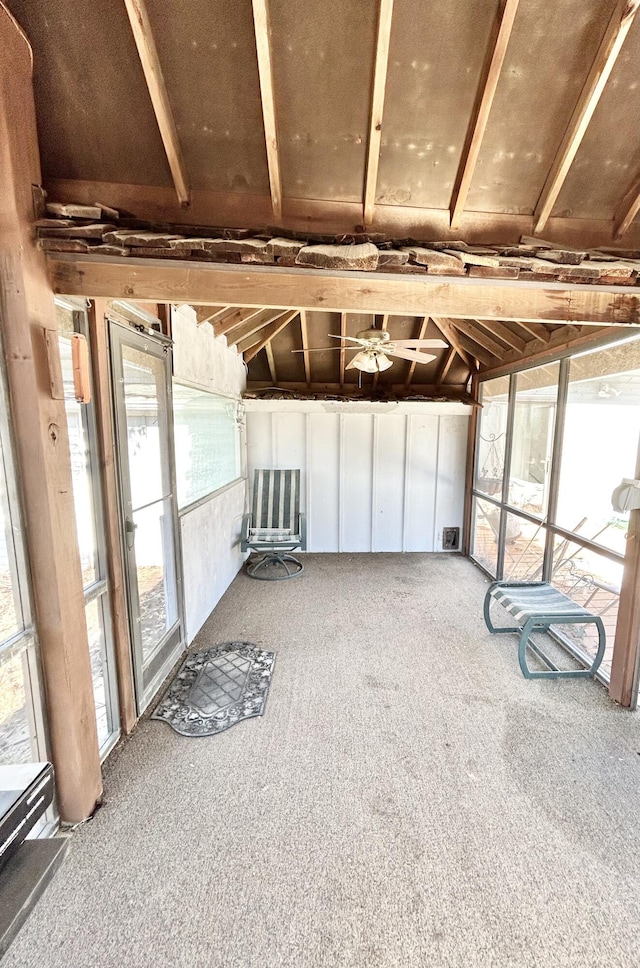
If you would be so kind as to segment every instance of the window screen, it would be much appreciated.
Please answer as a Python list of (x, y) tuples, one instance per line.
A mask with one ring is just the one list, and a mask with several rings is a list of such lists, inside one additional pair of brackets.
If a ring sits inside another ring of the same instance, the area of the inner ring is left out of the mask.
[(236, 400), (174, 382), (173, 395), (177, 493), (179, 508), (184, 508), (240, 477), (240, 452)]

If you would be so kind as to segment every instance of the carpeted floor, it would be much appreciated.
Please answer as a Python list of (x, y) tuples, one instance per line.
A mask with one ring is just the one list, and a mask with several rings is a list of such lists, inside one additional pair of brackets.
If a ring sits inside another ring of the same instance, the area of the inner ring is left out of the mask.
[(308, 555), (303, 579), (269, 584), (239, 576), (193, 645), (200, 649), (237, 636), (278, 652), (265, 717), (246, 721), (211, 739), (185, 739), (160, 722), (145, 721), (108, 761), (105, 778), (106, 804), (93, 821), (74, 833), (69, 856), (3, 962), (2, 968), (155, 968), (323, 968), (421, 966), (546, 966), (631, 966), (640, 963), (640, 718), (610, 704), (603, 687), (589, 681), (525, 682), (518, 669), (514, 638), (488, 635), (480, 612), (486, 581), (470, 563), (456, 556), (426, 555)]

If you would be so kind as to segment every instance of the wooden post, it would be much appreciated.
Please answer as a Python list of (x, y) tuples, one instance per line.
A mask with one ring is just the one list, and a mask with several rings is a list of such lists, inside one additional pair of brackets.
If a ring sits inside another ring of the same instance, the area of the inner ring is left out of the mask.
[(0, 320), (26, 532), (35, 618), (44, 684), (51, 754), (56, 773), (58, 808), (63, 821), (78, 822), (91, 815), (102, 789), (94, 699), (75, 518), (65, 401), (51, 398), (50, 366), (60, 375), (60, 357), (47, 352), (46, 333), (56, 333), (55, 308), (43, 258), (33, 244), (32, 184), (41, 183), (31, 72), (31, 52), (27, 41), (8, 11), (0, 3), (0, 48), (3, 52), (0, 91)]
[(125, 733), (131, 732), (137, 720), (126, 597), (119, 523), (120, 519), (115, 458), (115, 438), (111, 400), (107, 338), (105, 315), (107, 299), (93, 301), (90, 312), (89, 324), (94, 380), (94, 390), (99, 443), (105, 528), (105, 542), (107, 553), (109, 588), (116, 659), (121, 726)]

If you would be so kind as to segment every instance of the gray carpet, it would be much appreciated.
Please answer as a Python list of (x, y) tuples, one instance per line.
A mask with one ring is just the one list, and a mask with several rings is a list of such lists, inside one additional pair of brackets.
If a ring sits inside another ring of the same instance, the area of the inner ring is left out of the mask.
[(489, 635), (481, 617), (485, 580), (469, 562), (452, 555), (307, 555), (305, 576), (296, 582), (262, 583), (239, 576), (194, 644), (201, 649), (235, 636), (278, 651), (278, 667), (264, 718), (249, 720), (212, 739), (193, 742), (154, 722), (144, 722), (110, 759), (105, 774), (106, 803), (95, 819), (74, 834), (68, 858), (6, 957), (1, 968), (215, 968), (327, 968), (407, 966), (627, 967), (640, 961), (640, 719), (611, 705), (602, 687), (590, 681), (524, 681), (518, 669), (514, 637)]

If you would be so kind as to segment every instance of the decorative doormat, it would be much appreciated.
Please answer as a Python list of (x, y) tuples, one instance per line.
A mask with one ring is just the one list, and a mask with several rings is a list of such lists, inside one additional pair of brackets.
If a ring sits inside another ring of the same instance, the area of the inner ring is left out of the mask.
[(275, 661), (275, 653), (263, 650), (251, 642), (225, 642), (209, 650), (189, 654), (150, 718), (166, 721), (176, 732), (186, 736), (207, 736), (216, 734), (245, 719), (263, 715)]

